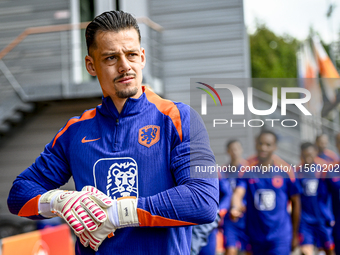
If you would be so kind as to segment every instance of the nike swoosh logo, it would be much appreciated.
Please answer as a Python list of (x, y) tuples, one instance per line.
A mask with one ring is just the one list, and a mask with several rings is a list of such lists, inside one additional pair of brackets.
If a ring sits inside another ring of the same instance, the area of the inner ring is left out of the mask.
[(102, 138), (93, 139), (87, 140), (86, 139), (86, 135), (82, 140), (81, 142), (84, 143), (96, 141)]

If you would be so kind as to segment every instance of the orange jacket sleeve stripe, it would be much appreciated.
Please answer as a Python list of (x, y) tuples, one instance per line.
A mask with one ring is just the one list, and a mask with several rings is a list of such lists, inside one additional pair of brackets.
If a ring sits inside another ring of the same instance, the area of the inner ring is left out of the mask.
[(18, 216), (26, 217), (35, 215), (39, 215), (38, 208), (39, 198), (40, 200), (41, 195), (39, 195), (31, 199), (27, 202), (25, 204), (21, 209), (18, 214)]
[(146, 88), (144, 88), (144, 93), (145, 93), (148, 100), (156, 106), (159, 111), (168, 116), (171, 118), (176, 128), (179, 135), (181, 142), (182, 140), (182, 125), (180, 115), (180, 113), (177, 107), (172, 101), (163, 99), (159, 96), (150, 90)]
[(198, 224), (177, 220), (169, 219), (161, 216), (155, 215), (151, 215), (151, 213), (139, 208), (137, 208), (137, 212), (139, 221), (139, 225), (142, 227), (153, 227), (158, 226), (163, 227), (182, 226), (196, 225)]
[(55, 137), (53, 142), (52, 147), (53, 148), (57, 140), (71, 125), (80, 121), (83, 121), (89, 119), (94, 118), (96, 114), (96, 109), (92, 109), (94, 110), (91, 110), (84, 112), (80, 119), (76, 118), (73, 118), (69, 120), (63, 129), (59, 132), (58, 133)]

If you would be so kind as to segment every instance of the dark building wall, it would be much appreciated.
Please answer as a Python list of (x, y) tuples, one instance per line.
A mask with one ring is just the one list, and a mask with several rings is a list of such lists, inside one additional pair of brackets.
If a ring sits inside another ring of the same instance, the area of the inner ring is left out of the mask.
[[(44, 149), (45, 145), (51, 141), (61, 127), (62, 128), (71, 117), (78, 116), (82, 114), (87, 109), (96, 107), (102, 101), (98, 98), (93, 98), (91, 99), (85, 99), (47, 102), (43, 104), (39, 110), (23, 124), (15, 129), (12, 134), (1, 140), (0, 149), (0, 215), (9, 214), (7, 207), (7, 199), (8, 193), (16, 176), (20, 174), (24, 170), (31, 165)], [(74, 185), (71, 179), (66, 186), (61, 188), (70, 190), (74, 189)]]

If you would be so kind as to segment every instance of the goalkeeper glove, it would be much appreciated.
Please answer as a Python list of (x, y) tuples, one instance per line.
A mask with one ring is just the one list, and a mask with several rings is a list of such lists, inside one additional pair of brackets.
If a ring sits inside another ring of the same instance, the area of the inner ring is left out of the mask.
[(74, 191), (51, 190), (42, 195), (39, 201), (39, 214), (47, 218), (55, 217), (58, 216), (64, 219), (77, 235), (80, 234), (86, 230), (90, 232), (95, 231), (100, 223), (107, 221), (107, 216), (103, 208), (109, 208), (114, 203), (111, 199), (95, 188), (90, 186), (88, 186), (83, 188), (81, 192)]
[(135, 227), (139, 226), (137, 211), (137, 199), (134, 197), (123, 197), (116, 200), (112, 200), (113, 205), (105, 210), (108, 216), (108, 219), (99, 225), (97, 230), (92, 232), (86, 231), (78, 235), (80, 241), (86, 248), (89, 244), (93, 250), (97, 251), (99, 247), (106, 238), (107, 236), (112, 237), (115, 230), (119, 228), (130, 227)]

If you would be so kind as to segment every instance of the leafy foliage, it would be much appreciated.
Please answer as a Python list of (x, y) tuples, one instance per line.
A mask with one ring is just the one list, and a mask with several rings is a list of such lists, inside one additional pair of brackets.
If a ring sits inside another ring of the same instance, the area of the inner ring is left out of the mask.
[[(252, 78), (297, 78), (297, 65), (296, 54), (299, 43), (299, 41), (288, 35), (278, 36), (264, 25), (258, 23), (257, 28), (254, 34), (249, 35), (251, 55), (251, 62)], [(269, 94), (272, 94), (272, 86), (263, 86), (257, 87), (255, 82), (252, 86)], [(286, 84), (285, 86), (296, 86), (294, 81), (290, 84)]]
[(296, 53), (299, 42), (294, 38), (288, 35), (280, 36), (275, 35), (274, 32), (270, 31), (264, 24), (258, 24), (256, 32), (250, 36), (251, 61), (252, 77), (255, 78), (296, 78), (297, 76)]

